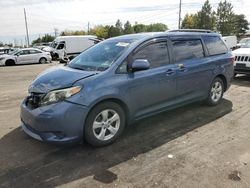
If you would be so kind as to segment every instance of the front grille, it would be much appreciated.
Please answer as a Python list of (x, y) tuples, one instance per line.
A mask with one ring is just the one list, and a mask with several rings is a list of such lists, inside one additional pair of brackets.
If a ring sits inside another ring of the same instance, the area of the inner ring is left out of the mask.
[(26, 102), (26, 106), (32, 109), (38, 108), (40, 105), (40, 103), (45, 94), (39, 93), (30, 93), (30, 94), (27, 98)]
[(235, 56), (235, 61), (248, 62), (250, 62), (250, 56)]

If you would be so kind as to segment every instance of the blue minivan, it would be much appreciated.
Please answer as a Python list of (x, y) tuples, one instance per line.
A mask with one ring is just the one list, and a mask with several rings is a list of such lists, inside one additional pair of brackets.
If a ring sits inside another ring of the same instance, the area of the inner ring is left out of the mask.
[(33, 81), (28, 90), (29, 94), (21, 105), (21, 121), (23, 130), (32, 137), (41, 141), (59, 143), (68, 143), (85, 141), (94, 146), (103, 146), (114, 142), (122, 133), (126, 125), (142, 118), (196, 101), (205, 101), (210, 105), (216, 105), (221, 101), (223, 94), (230, 86), (230, 82), (233, 77), (233, 67), (234, 57), (228, 49), (219, 34), (211, 32), (176, 32), (145, 33), (126, 35), (109, 39), (102, 42), (86, 50), (66, 65), (51, 68), (42, 73)]

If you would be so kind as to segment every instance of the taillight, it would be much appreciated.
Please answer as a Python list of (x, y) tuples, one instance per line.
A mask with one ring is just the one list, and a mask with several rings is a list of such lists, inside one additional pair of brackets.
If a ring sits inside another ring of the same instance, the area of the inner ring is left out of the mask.
[(233, 58), (230, 58), (231, 63), (234, 64), (235, 60), (235, 56), (231, 57)]

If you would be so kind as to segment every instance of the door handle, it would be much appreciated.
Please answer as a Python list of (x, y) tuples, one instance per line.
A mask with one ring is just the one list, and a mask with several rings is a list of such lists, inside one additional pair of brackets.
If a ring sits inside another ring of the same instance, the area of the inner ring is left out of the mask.
[(183, 72), (187, 70), (184, 64), (179, 64), (177, 65), (179, 69), (179, 70)]
[(172, 69), (168, 69), (166, 72), (166, 76), (169, 76), (174, 74), (176, 72)]

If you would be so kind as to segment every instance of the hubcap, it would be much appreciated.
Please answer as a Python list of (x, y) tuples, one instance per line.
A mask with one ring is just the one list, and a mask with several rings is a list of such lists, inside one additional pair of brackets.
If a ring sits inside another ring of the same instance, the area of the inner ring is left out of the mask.
[(220, 99), (222, 95), (223, 91), (222, 84), (219, 82), (215, 82), (212, 87), (211, 90), (211, 98), (213, 102), (218, 102)]
[(97, 115), (93, 123), (93, 132), (96, 138), (102, 141), (108, 140), (115, 136), (120, 126), (120, 118), (119, 114), (115, 111), (110, 109), (105, 109), (107, 110), (104, 110)]

